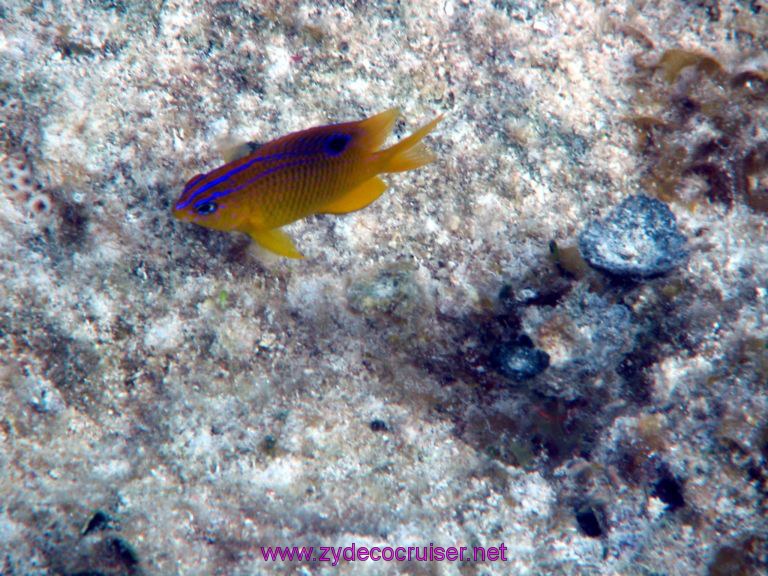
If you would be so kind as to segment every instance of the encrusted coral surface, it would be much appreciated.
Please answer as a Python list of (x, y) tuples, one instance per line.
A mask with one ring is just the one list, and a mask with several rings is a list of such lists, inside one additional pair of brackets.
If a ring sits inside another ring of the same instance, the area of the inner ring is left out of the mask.
[[(106, 574), (451, 574), (472, 575), (547, 574), (765, 574), (768, 569), (768, 239), (764, 212), (768, 6), (763, 0), (735, 1), (324, 2), (6, 1), (0, 7), (0, 245), (0, 575)], [(172, 220), (170, 206), (189, 177), (220, 165), (222, 150), (241, 141), (263, 141), (313, 125), (361, 118), (393, 106), (403, 109), (398, 138), (442, 111), (446, 118), (427, 140), (439, 160), (417, 171), (386, 177), (391, 189), (367, 209), (347, 216), (317, 216), (288, 227), (307, 259), (286, 261), (256, 252), (245, 236), (214, 232)], [(646, 194), (667, 202), (687, 243), (687, 258), (658, 279), (610, 278), (578, 261), (575, 244), (586, 223), (604, 218), (628, 196)], [(362, 546), (507, 546), (507, 562), (264, 562), (261, 546)], [(526, 380), (504, 377), (496, 355), (520, 343), (549, 355), (548, 368)], [(674, 75), (654, 67), (672, 48), (708, 57)], [(727, 197), (712, 192), (723, 175), (747, 187)], [(743, 84), (711, 78), (718, 67)], [(644, 146), (637, 143), (637, 125), (648, 130)]]

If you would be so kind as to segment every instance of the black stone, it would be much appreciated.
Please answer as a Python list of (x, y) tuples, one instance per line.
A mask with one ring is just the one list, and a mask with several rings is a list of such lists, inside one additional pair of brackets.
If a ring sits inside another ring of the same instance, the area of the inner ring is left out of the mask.
[(631, 196), (618, 205), (604, 220), (591, 222), (580, 234), (578, 244), (580, 253), (590, 266), (612, 275), (637, 279), (657, 277), (667, 273), (682, 263), (687, 258), (686, 239), (678, 230), (675, 216), (664, 202), (644, 196)]

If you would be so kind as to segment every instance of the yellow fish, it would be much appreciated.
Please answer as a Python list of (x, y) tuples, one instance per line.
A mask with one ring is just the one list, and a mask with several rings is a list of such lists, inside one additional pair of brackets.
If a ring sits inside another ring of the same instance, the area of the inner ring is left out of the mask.
[(342, 214), (362, 209), (378, 198), (388, 186), (377, 176), (382, 173), (400, 172), (417, 168), (436, 159), (421, 141), (441, 120), (439, 116), (393, 146), (380, 150), (399, 114), (398, 109), (391, 109), (364, 120), (317, 127), (289, 134), (260, 146), (255, 150), (206, 174), (200, 174), (190, 179), (173, 208), (175, 218), (217, 230), (245, 232), (264, 248), (280, 255), (292, 258), (303, 257), (290, 238), (280, 227), (313, 214), (323, 213)]

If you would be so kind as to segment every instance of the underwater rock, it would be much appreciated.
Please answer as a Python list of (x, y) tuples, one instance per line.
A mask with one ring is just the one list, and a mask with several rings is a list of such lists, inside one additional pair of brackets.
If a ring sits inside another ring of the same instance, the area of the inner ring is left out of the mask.
[(615, 304), (605, 297), (586, 291), (579, 290), (566, 303), (569, 315), (573, 324), (571, 331), (571, 368), (584, 373), (598, 373), (607, 366), (615, 365), (623, 353), (630, 349), (636, 336), (638, 327), (629, 308), (622, 304)]
[(550, 361), (549, 355), (545, 352), (534, 347), (529, 337), (524, 335), (519, 337), (513, 342), (500, 345), (492, 352), (492, 361), (500, 373), (514, 381), (521, 382), (533, 378), (548, 368)]
[[(546, 384), (551, 395), (574, 398), (587, 393), (592, 377), (620, 364), (624, 357), (634, 348), (638, 334), (643, 325), (641, 320), (635, 317), (630, 308), (623, 303), (617, 303), (609, 297), (591, 292), (588, 284), (583, 283), (576, 286), (562, 301), (558, 307), (550, 309), (536, 317), (530, 314), (525, 321), (526, 329), (535, 336), (540, 347), (552, 352), (551, 364), (560, 376), (547, 379)], [(585, 388), (577, 394), (578, 382), (584, 383)]]
[(356, 282), (349, 287), (348, 296), (350, 306), (356, 311), (370, 316), (375, 315), (389, 315), (402, 320), (409, 319), (423, 299), (422, 291), (415, 277), (415, 268), (407, 263), (395, 263), (386, 266), (373, 275)]
[(664, 202), (644, 196), (631, 196), (618, 205), (604, 220), (591, 222), (579, 236), (579, 251), (591, 267), (616, 276), (635, 278), (651, 278), (668, 273), (687, 258), (686, 239), (678, 230), (674, 215)]

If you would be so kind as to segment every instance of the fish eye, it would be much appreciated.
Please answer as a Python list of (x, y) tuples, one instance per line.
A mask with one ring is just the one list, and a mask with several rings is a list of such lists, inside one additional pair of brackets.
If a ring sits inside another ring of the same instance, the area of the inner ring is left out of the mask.
[(214, 213), (218, 209), (218, 205), (213, 201), (209, 201), (202, 204), (196, 208), (196, 213), (199, 215), (209, 215)]
[(332, 156), (336, 156), (340, 154), (345, 150), (351, 139), (351, 135), (340, 133), (334, 134), (327, 138), (324, 144), (325, 152)]

